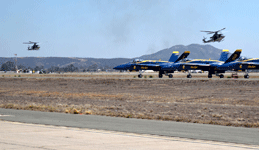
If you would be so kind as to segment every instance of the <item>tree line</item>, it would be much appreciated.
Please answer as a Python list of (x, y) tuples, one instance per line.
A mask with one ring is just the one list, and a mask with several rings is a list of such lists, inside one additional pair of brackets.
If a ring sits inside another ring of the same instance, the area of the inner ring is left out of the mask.
[[(114, 67), (107, 66), (107, 65), (103, 67), (96, 65), (98, 64), (93, 64), (87, 67), (79, 67), (81, 68), (76, 67), (72, 64), (70, 64), (65, 67), (52, 66), (49, 68), (44, 68), (44, 66), (37, 66), (33, 68), (31, 67), (27, 67), (23, 65), (17, 65), (17, 69), (27, 70), (31, 70), (38, 71), (44, 70), (48, 72), (80, 72), (97, 71), (99, 68), (102, 71), (104, 71), (108, 69), (112, 69)], [(11, 61), (7, 61), (1, 65), (1, 71), (14, 71), (16, 70), (15, 63)]]

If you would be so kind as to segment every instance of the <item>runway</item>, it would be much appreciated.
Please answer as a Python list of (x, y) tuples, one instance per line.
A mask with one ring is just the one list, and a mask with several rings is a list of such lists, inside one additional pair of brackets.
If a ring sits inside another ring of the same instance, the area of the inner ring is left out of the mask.
[(28, 150), (72, 150), (85, 149), (98, 150), (102, 149), (109, 150), (136, 149), (152, 149), (156, 150), (159, 149), (178, 150), (180, 149), (197, 150), (197, 149), (202, 150), (212, 149), (219, 150), (237, 150), (258, 149), (258, 146), (220, 142), (199, 140), (181, 138), (139, 134), (120, 132), (100, 130), (81, 128), (65, 127), (46, 125), (41, 125), (21, 123), (16, 122), (0, 121), (0, 145), (1, 149), (6, 149), (19, 150), (23, 149)]
[(17, 122), (49, 125), (70, 127), (102, 130), (123, 132), (130, 133), (143, 134), (156, 135), (168, 137), (178, 137), (183, 138), (203, 140), (223, 142), (243, 144), (254, 145), (259, 145), (259, 129), (253, 128), (232, 127), (213, 125), (209, 125), (189, 123), (184, 123), (169, 121), (160, 121), (139, 119), (112, 117), (99, 116), (91, 115), (78, 115), (59, 113), (41, 112), (20, 110), (0, 109), (0, 118), (1, 120)]

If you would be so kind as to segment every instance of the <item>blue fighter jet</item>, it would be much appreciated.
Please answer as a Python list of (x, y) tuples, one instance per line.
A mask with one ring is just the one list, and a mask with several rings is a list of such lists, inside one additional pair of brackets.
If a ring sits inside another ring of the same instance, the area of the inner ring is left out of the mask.
[[(195, 70), (199, 70), (208, 71), (208, 78), (212, 78), (212, 74), (215, 74), (220, 76), (220, 78), (223, 78), (225, 76), (221, 73), (225, 73), (225, 71), (233, 69), (234, 68), (232, 67), (236, 65), (231, 62), (234, 61), (240, 57), (241, 51), (242, 50), (237, 50), (224, 62), (225, 61), (221, 61), (213, 60), (215, 61), (205, 60), (201, 60), (197, 59), (193, 61), (189, 61), (171, 65), (172, 66), (167, 66), (161, 69), (166, 70), (176, 70), (180, 71), (185, 70), (183, 71)], [(192, 77), (190, 73), (187, 76), (187, 78), (191, 78)]]
[(259, 68), (259, 58), (250, 58), (250, 59), (243, 57), (241, 57), (235, 61), (238, 64), (232, 69), (235, 71), (240, 71), (245, 72), (244, 78), (249, 78), (249, 74), (248, 73), (252, 70), (258, 70)]
[(192, 76), (189, 71), (192, 70), (203, 70), (203, 71), (207, 69), (210, 65), (208, 64), (217, 63), (224, 63), (228, 58), (229, 50), (224, 49), (221, 54), (219, 60), (203, 59), (184, 59), (180, 61), (182, 62), (171, 64), (173, 63), (164, 64), (161, 69), (163, 72), (178, 71), (188, 71), (187, 79), (188, 78), (192, 78)]
[[(245, 72), (244, 78), (249, 78), (248, 70), (258, 70), (259, 68), (259, 60), (258, 58), (254, 58), (240, 61), (240, 59), (235, 59), (238, 58), (239, 58), (242, 51), (243, 50), (235, 50), (237, 51), (233, 54), (233, 57), (228, 59), (228, 63), (221, 64), (219, 65), (215, 64), (211, 64), (211, 68), (215, 67), (215, 69), (214, 69), (216, 73), (225, 72), (222, 70), (229, 70), (236, 71), (240, 70)], [(240, 53), (236, 55), (234, 54), (239, 51), (240, 51)], [(220, 76), (222, 78), (224, 77), (222, 73)], [(235, 60), (237, 61), (232, 61)]]
[(113, 69), (120, 70), (138, 71), (140, 71), (140, 74), (137, 76), (140, 78), (142, 78), (142, 76), (141, 72), (144, 70), (148, 70), (159, 71), (159, 77), (162, 78), (163, 74), (165, 74), (171, 78), (173, 77), (173, 75), (168, 73), (174, 73), (174, 71), (170, 71), (164, 72), (164, 71), (160, 69), (165, 65), (173, 63), (176, 63), (185, 58), (187, 58), (187, 57), (190, 53), (189, 51), (185, 51), (180, 57), (178, 57), (179, 53), (178, 51), (174, 51), (168, 61), (154, 60), (146, 60), (136, 59), (131, 62), (114, 67)]
[[(237, 50), (224, 62), (214, 62), (207, 64), (201, 63), (197, 63), (189, 62), (180, 64), (177, 68), (173, 68), (172, 66), (172, 69), (184, 70), (188, 71), (189, 70), (199, 70), (208, 71), (208, 78), (212, 78), (212, 74), (216, 74), (217, 75), (221, 78), (224, 78), (223, 72), (224, 73), (229, 70), (235, 70), (233, 71), (240, 70), (255, 69), (259, 69), (259, 63), (255, 62), (250, 62), (238, 61), (234, 61), (238, 58), (239, 58), (242, 51), (240, 48), (239, 50)], [(249, 75), (245, 73), (244, 78), (249, 78)], [(165, 69), (164, 67), (163, 69)]]

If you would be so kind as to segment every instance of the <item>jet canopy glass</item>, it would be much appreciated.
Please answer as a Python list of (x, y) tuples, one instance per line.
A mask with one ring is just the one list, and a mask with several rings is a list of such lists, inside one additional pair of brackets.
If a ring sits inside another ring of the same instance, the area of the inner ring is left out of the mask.
[(239, 61), (248, 60), (248, 58), (246, 57), (239, 57), (237, 60)]
[(186, 58), (181, 60), (179, 61), (181, 62), (185, 62), (193, 60), (191, 59)]
[(134, 59), (133, 58), (132, 63), (135, 63), (143, 61), (143, 59)]

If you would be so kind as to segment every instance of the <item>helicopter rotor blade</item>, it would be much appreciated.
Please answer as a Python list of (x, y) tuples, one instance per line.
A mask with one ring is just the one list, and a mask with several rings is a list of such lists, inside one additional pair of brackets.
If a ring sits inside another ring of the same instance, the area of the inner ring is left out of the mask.
[(222, 28), (224, 29), (221, 29), (217, 31), (200, 31), (203, 32), (207, 32), (207, 34), (211, 34), (222, 31), (223, 30), (227, 28)]
[(215, 32), (219, 32), (227, 28), (224, 28)]
[(207, 34), (212, 34), (216, 32), (211, 31), (200, 31), (203, 32), (207, 32)]
[(213, 32), (211, 31), (200, 31), (203, 32)]
[(23, 44), (29, 44), (40, 43), (38, 42), (34, 42), (30, 41), (28, 42), (23, 42)]

